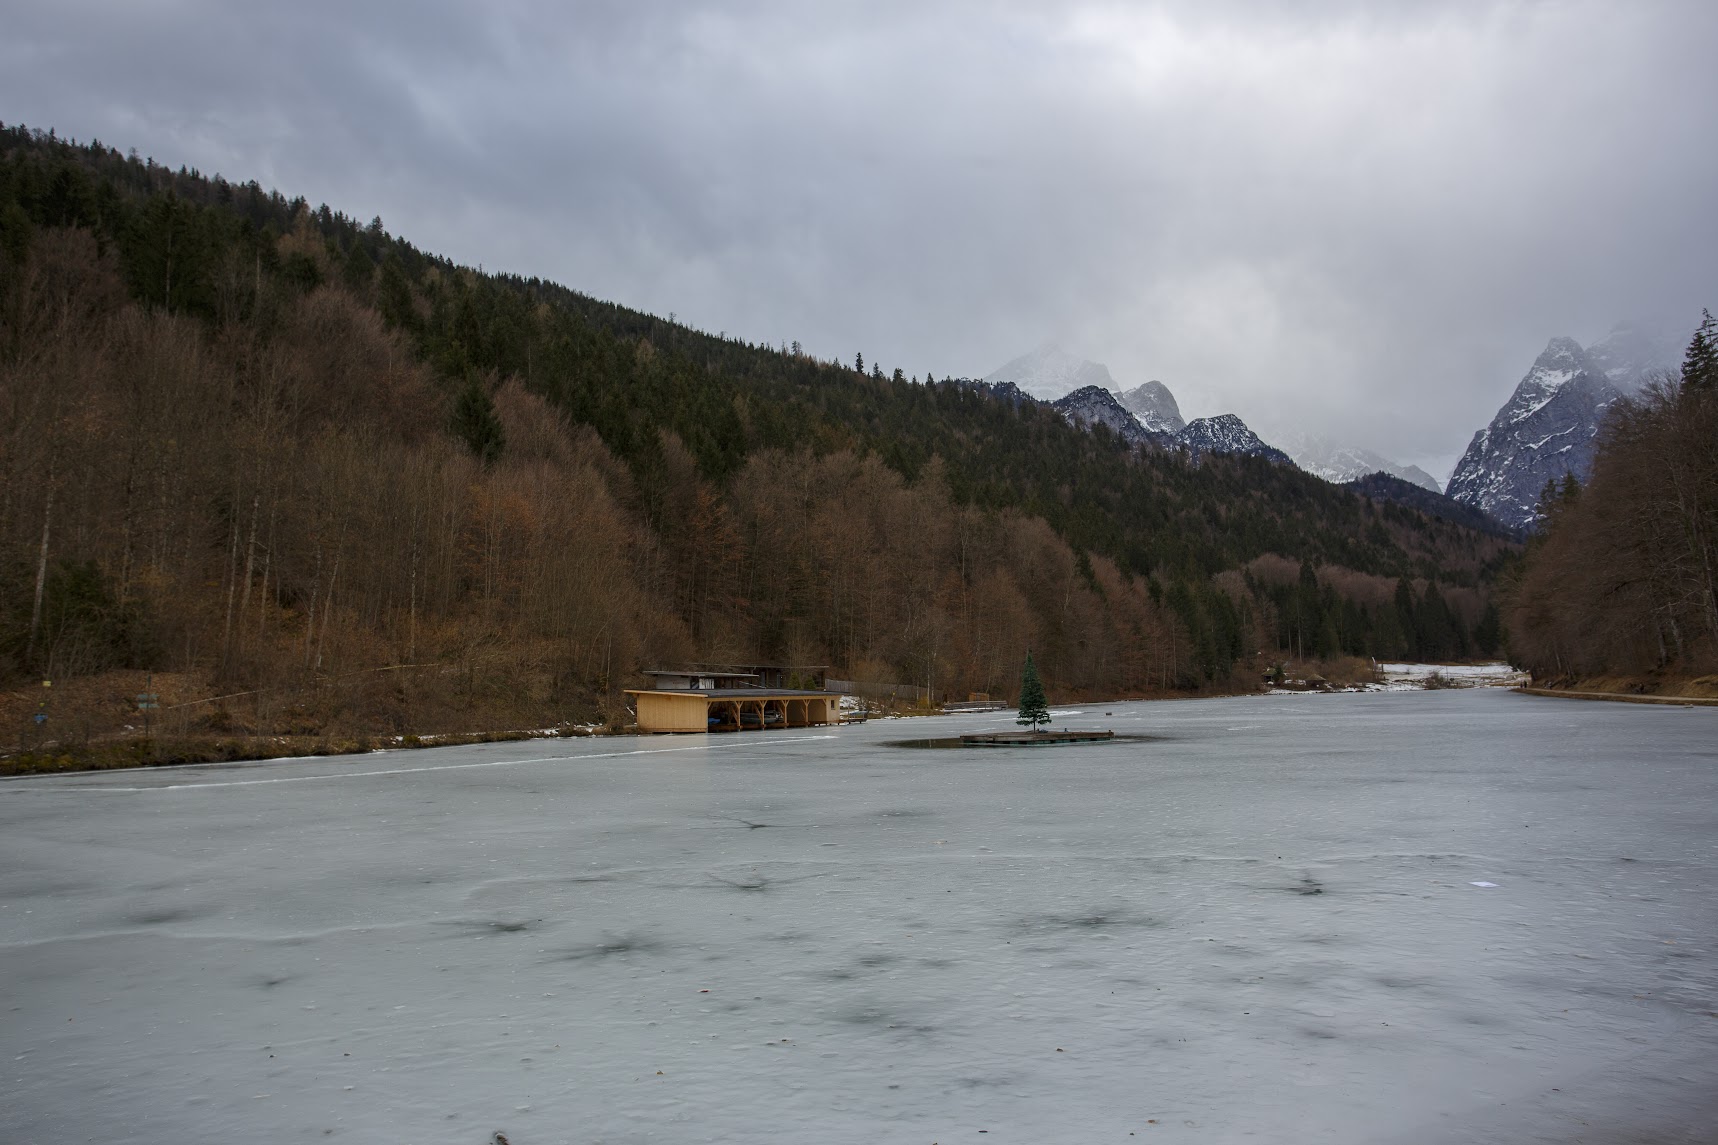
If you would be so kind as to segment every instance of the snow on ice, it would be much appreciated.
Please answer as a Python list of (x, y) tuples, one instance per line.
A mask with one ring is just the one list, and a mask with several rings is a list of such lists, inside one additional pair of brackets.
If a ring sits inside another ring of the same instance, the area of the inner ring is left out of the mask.
[(1011, 724), (1012, 713), (865, 724), (827, 732), (493, 744), (355, 757), (37, 778), (0, 782), (0, 973), (5, 981), (0, 1138), (8, 1142), (491, 1141), (933, 1142), (1276, 1141), (1687, 1140), (1718, 1116), (1718, 896), (1715, 892), (1718, 712), (1585, 703), (1483, 689), (1104, 705), (1067, 719), (1134, 737), (1059, 749), (929, 750), (890, 742)]

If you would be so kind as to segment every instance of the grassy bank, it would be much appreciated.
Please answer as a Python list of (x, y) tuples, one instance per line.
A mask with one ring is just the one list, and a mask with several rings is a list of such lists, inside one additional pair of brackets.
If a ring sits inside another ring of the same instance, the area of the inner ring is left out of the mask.
[[(473, 678), (474, 688), (451, 686), (444, 675), (393, 673), (350, 680), (312, 681), (299, 686), (235, 691), (204, 674), (118, 670), (0, 690), (0, 775), (363, 753), (368, 751), (619, 731), (631, 721), (621, 699), (559, 694), (551, 681)], [(143, 696), (153, 696), (150, 709), (139, 707)]]
[(1648, 674), (1636, 676), (1562, 676), (1536, 680), (1521, 690), (1530, 694), (1570, 698), (1658, 703), (1718, 704), (1718, 675), (1682, 676)]
[(51, 745), (0, 756), (0, 776), (9, 776), (206, 763), (216, 763), (319, 756), (361, 755), (373, 752), (549, 738), (567, 738), (619, 733), (600, 729), (572, 727), (559, 729), (418, 735), (330, 737), (318, 736), (219, 737), (206, 736), (134, 737), (81, 744)]

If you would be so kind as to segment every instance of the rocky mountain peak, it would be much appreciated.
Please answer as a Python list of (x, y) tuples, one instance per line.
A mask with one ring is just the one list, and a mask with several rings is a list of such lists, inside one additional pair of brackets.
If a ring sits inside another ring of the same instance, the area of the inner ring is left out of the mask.
[(1174, 434), (1185, 427), (1186, 423), (1170, 390), (1161, 381), (1152, 380), (1134, 388), (1118, 393), (1117, 399), (1121, 405), (1135, 415), (1143, 427), (1153, 432)]
[(1046, 400), (1070, 423), (1087, 428), (1101, 424), (1130, 444), (1185, 449), (1196, 457), (1205, 453), (1254, 455), (1292, 466), (1288, 455), (1262, 441), (1237, 415), (1227, 414), (1186, 422), (1170, 389), (1157, 379), (1118, 393), (1106, 366), (1071, 355), (1052, 343), (1003, 365), (982, 380), (991, 392), (1010, 401), (1025, 393)]
[(1114, 433), (1133, 444), (1138, 444), (1153, 440), (1156, 436), (1140, 424), (1131, 412), (1123, 407), (1109, 389), (1097, 384), (1082, 387), (1051, 403), (1071, 423), (1087, 427), (1099, 424), (1105, 425)]
[(1583, 481), (1590, 474), (1596, 439), (1607, 411), (1616, 400), (1636, 391), (1651, 371), (1669, 364), (1667, 350), (1647, 332), (1631, 325), (1621, 325), (1589, 351), (1567, 336), (1552, 338), (1489, 425), (1475, 435), (1452, 475), (1446, 491), (1451, 498), (1484, 511), (1514, 529), (1532, 528), (1539, 497), (1546, 484), (1572, 472)]
[(1223, 414), (1212, 417), (1195, 419), (1174, 435), (1174, 441), (1188, 450), (1196, 457), (1205, 453), (1241, 454), (1259, 456), (1286, 465), (1294, 464), (1288, 455), (1262, 441), (1236, 414)]

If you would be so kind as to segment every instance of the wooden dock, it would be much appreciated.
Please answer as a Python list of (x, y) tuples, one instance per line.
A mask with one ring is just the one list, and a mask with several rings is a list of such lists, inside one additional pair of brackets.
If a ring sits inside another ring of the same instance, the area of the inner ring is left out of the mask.
[(1112, 730), (1092, 731), (1064, 731), (1015, 731), (988, 733), (964, 734), (960, 736), (961, 746), (966, 747), (999, 747), (1032, 746), (1094, 742), (1113, 739), (1115, 734)]

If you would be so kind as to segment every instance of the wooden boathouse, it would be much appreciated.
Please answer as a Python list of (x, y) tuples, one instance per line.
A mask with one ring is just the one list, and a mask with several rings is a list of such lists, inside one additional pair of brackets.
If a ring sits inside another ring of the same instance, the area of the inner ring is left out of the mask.
[(688, 669), (684, 670), (651, 670), (643, 673), (653, 679), (651, 688), (625, 690), (634, 699), (640, 732), (692, 732), (747, 731), (827, 725), (839, 722), (839, 694), (825, 691), (761, 686), (757, 671)]

